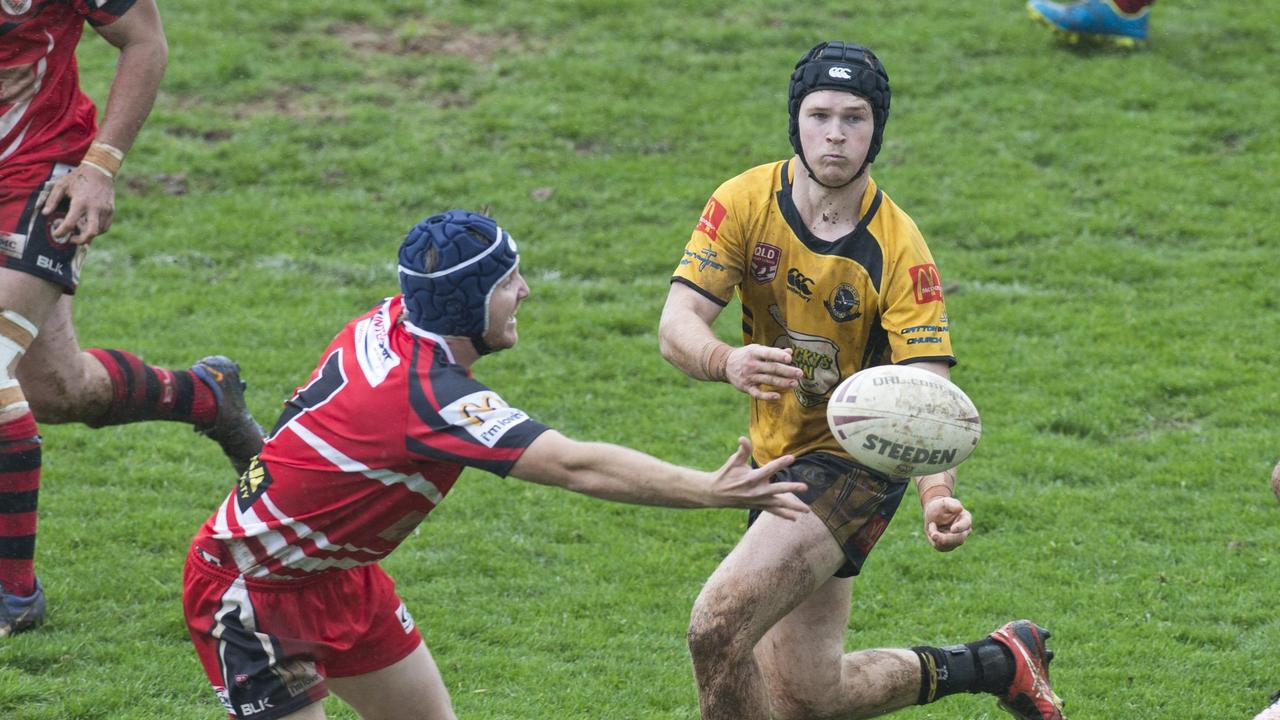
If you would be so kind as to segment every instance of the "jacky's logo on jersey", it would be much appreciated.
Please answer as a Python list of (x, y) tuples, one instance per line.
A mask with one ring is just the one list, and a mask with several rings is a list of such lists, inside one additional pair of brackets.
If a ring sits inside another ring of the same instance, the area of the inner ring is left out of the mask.
[(776, 276), (781, 256), (781, 248), (765, 243), (758, 243), (754, 248), (750, 266), (750, 273), (753, 280), (762, 284), (771, 282)]
[(697, 224), (697, 229), (707, 235), (713, 242), (717, 239), (719, 227), (727, 212), (726, 208), (714, 197), (709, 199)]
[(930, 263), (914, 266), (908, 269), (911, 276), (916, 305), (942, 301), (943, 297), (940, 276), (935, 265)]
[(787, 276), (787, 289), (792, 292), (798, 295), (807, 302), (811, 299), (813, 294), (810, 286), (814, 281), (806, 276), (797, 269), (793, 267), (788, 269)]
[(860, 299), (858, 294), (852, 286), (846, 283), (840, 283), (823, 303), (831, 317), (837, 322), (845, 322), (859, 318), (862, 314), (860, 310)]
[(847, 80), (851, 79), (851, 69), (843, 66), (837, 66), (829, 68), (828, 75), (834, 79)]
[(477, 441), (492, 449), (507, 432), (521, 423), (529, 419), (525, 413), (509, 406), (498, 396), (490, 390), (468, 394), (441, 408), (440, 415), (453, 426), (462, 428)]
[(238, 506), (242, 512), (246, 512), (262, 494), (264, 494), (272, 483), (272, 477), (259, 459), (255, 455), (248, 469), (239, 479), (237, 483), (236, 496)]
[(836, 343), (827, 338), (799, 332), (788, 328), (779, 306), (771, 304), (767, 310), (785, 334), (774, 339), (773, 347), (792, 348), (792, 364), (800, 368), (804, 374), (793, 393), (798, 402), (809, 408), (824, 401), (840, 379), (838, 358), (839, 348)]

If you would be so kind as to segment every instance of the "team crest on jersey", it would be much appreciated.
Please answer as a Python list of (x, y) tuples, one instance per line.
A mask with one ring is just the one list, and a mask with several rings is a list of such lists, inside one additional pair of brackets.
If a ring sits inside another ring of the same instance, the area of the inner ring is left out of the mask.
[(18, 16), (23, 15), (30, 11), (32, 4), (32, 0), (0, 0), (0, 4), (7, 14)]
[(750, 265), (750, 274), (753, 280), (762, 284), (769, 283), (776, 277), (781, 255), (781, 248), (765, 243), (758, 243), (754, 248)]
[(943, 300), (941, 281), (937, 268), (933, 263), (914, 266), (908, 269), (911, 277), (916, 304), (926, 304)]
[(390, 348), (389, 335), (391, 321), (388, 311), (388, 303), (385, 304), (373, 315), (358, 322), (354, 330), (354, 345), (358, 363), (370, 387), (378, 386), (400, 362), (400, 357)]
[(269, 487), (272, 483), (272, 479), (264, 464), (255, 456), (252, 461), (249, 468), (238, 480), (236, 490), (236, 501), (241, 512), (246, 512)]
[(475, 440), (488, 447), (493, 448), (507, 432), (529, 418), (523, 411), (510, 407), (493, 391), (484, 391), (470, 394), (458, 399), (444, 407), (440, 411), (441, 416), (452, 425), (466, 430)]
[(727, 212), (726, 208), (714, 197), (709, 199), (697, 224), (697, 229), (707, 235), (713, 242), (716, 241), (718, 234), (718, 229)]
[(862, 315), (860, 308), (860, 299), (856, 290), (850, 285), (846, 283), (840, 283), (830, 294), (823, 304), (832, 318), (837, 322), (844, 322), (857, 319)]

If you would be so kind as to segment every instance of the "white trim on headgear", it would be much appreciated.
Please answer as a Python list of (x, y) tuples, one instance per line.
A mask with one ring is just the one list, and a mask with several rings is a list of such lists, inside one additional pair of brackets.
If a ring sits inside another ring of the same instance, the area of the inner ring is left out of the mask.
[(398, 265), (398, 271), (414, 277), (434, 278), (450, 274), (482, 260), (494, 252), (506, 242), (513, 242), (510, 236), (499, 226), (495, 225), (497, 232), (497, 239), (484, 251), (452, 267), (430, 273), (421, 273), (407, 268), (402, 265)]

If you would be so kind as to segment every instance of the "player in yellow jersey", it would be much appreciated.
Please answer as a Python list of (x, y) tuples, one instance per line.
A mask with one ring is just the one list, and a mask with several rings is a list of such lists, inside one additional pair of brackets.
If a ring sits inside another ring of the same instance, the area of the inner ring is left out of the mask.
[[(663, 357), (695, 379), (726, 382), (751, 397), (750, 435), (759, 464), (789, 453), (798, 459), (781, 475), (809, 486), (801, 497), (814, 511), (792, 524), (757, 515), (740, 541), (707, 582), (693, 608), (689, 641), (704, 720), (869, 717), (965, 691), (996, 694), (1003, 708), (1022, 720), (1060, 720), (1062, 704), (1049, 685), (1046, 632), (1027, 620), (1012, 621), (981, 640), (964, 645), (843, 652), (853, 580), (898, 507), (910, 479), (885, 476), (854, 463), (830, 435), (825, 418), (826, 401), (840, 381), (861, 368), (889, 362), (912, 363), (948, 378), (954, 359), (939, 271), (915, 223), (874, 183), (867, 170), (881, 147), (891, 99), (887, 73), (870, 49), (830, 41), (814, 47), (797, 63), (788, 89), (792, 158), (754, 168), (720, 185), (706, 205), (675, 273), (659, 327)], [(951, 471), (916, 479), (928, 542), (944, 553), (961, 545), (971, 530), (971, 516), (954, 494), (955, 474)], [(735, 348), (717, 339), (711, 325), (736, 291), (743, 308), (743, 344)], [(949, 613), (946, 601), (921, 599)]]

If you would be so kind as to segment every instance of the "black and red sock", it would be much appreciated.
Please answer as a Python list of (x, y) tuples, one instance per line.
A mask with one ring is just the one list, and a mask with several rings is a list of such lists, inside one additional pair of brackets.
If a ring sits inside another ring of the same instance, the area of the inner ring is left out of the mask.
[(85, 350), (103, 365), (111, 379), (112, 397), (108, 410), (90, 426), (98, 427), (152, 420), (169, 420), (185, 422), (200, 426), (212, 424), (216, 417), (217, 403), (213, 390), (190, 370), (174, 370), (148, 365), (135, 355), (121, 350), (96, 348)]
[(32, 594), (35, 586), (34, 557), (36, 534), (36, 513), (41, 465), (41, 442), (34, 416), (28, 411), (16, 419), (0, 425), (0, 583), (7, 593), (25, 596)]

